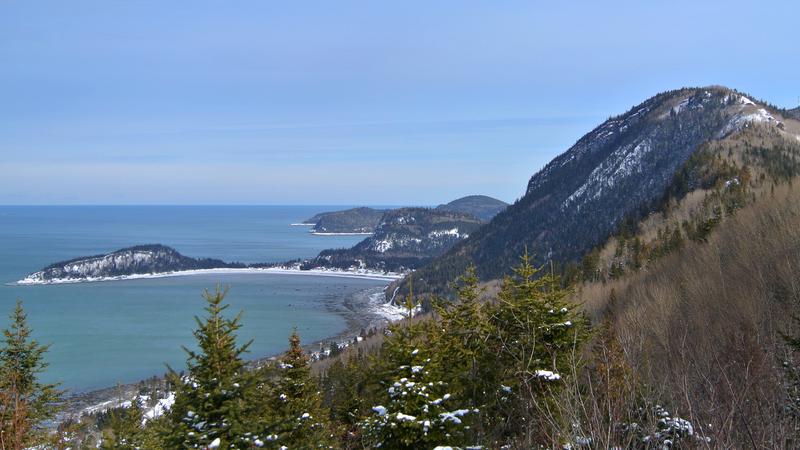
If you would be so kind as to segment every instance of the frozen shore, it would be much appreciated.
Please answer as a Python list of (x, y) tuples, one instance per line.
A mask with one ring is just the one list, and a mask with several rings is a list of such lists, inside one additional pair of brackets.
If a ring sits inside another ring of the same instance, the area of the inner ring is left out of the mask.
[(311, 230), (310, 233), (317, 236), (370, 236), (374, 234), (373, 232), (318, 232)]
[(404, 274), (392, 272), (382, 272), (363, 269), (346, 270), (340, 269), (317, 269), (303, 270), (292, 267), (271, 267), (267, 268), (229, 268), (207, 269), (177, 271), (154, 273), (125, 275), (108, 277), (58, 278), (45, 280), (26, 277), (10, 285), (41, 285), (115, 281), (199, 275), (228, 274), (281, 274), (311, 276), (323, 276), (368, 279), (389, 281), (402, 278)]

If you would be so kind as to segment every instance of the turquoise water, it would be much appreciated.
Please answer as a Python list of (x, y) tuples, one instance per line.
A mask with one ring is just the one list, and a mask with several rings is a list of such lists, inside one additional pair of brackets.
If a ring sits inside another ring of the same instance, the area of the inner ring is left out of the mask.
[(351, 246), (364, 237), (350, 236), (314, 236), (304, 227), (288, 226), (332, 207), (294, 206), (77, 206), (16, 207), (0, 206), (0, 305), (0, 324), (4, 325), (16, 299), (22, 299), (36, 339), (52, 345), (46, 357), (50, 365), (43, 377), (46, 381), (58, 381), (71, 390), (82, 391), (127, 383), (165, 372), (165, 363), (180, 369), (186, 360), (180, 345), (192, 346), (193, 315), (203, 314), (202, 290), (221, 284), (231, 287), (227, 298), (233, 313), (243, 310), (242, 341), (254, 339), (250, 354), (253, 358), (282, 352), (292, 327), (296, 326), (306, 342), (318, 340), (341, 332), (347, 323), (330, 308), (356, 292), (385, 283), (381, 281), (340, 278), (271, 274), (220, 274), (63, 285), (29, 286), (5, 286), (53, 262), (80, 256), (99, 254), (136, 244), (157, 243), (168, 245), (189, 256), (222, 258), (227, 261), (256, 262), (277, 262), (313, 256), (325, 248)]

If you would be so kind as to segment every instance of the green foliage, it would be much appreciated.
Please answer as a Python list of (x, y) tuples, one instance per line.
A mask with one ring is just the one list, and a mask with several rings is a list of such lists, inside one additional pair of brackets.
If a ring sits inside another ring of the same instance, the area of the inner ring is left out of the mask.
[[(454, 287), (459, 296), (456, 302), (434, 301), (434, 318), (403, 322), (390, 328), (372, 373), (378, 394), (371, 398), (374, 408), (361, 423), (367, 446), (381, 443), (384, 448), (423, 448), (444, 445), (482, 444), (494, 447), (509, 443), (529, 434), (566, 376), (571, 373), (569, 355), (578, 349), (588, 335), (588, 321), (565, 299), (569, 292), (561, 287), (559, 278), (532, 265), (529, 255), (524, 255), (513, 276), (506, 277), (500, 292), (489, 299), (480, 288), (475, 270), (469, 268)], [(547, 442), (539, 434), (532, 440), (523, 438), (523, 442)], [(457, 421), (441, 420), (455, 417)]]
[(476, 270), (470, 266), (454, 287), (459, 296), (456, 302), (449, 303), (437, 302), (436, 310), (440, 318), (440, 332), (436, 342), (437, 356), (441, 366), (448, 368), (443, 377), (462, 401), (460, 407), (471, 410), (475, 413), (465, 419), (471, 424), (471, 437), (476, 442), (481, 441), (494, 428), (497, 410), (496, 402), (506, 394), (498, 388), (500, 386), (495, 337), (497, 331), (490, 320), (496, 306), (481, 300), (482, 291), (479, 286)]
[(19, 300), (10, 318), (11, 322), (10, 328), (3, 331), (4, 342), (0, 350), (0, 448), (15, 450), (48, 443), (52, 438), (59, 439), (47, 433), (46, 424), (55, 418), (62, 400), (62, 393), (56, 384), (46, 384), (39, 381), (38, 377), (47, 367), (44, 356), (48, 349), (48, 345), (40, 345), (31, 335), (32, 331), (27, 324), (27, 317)]
[(280, 360), (278, 380), (271, 394), (270, 406), (272, 410), (272, 417), (266, 431), (273, 441), (289, 448), (332, 448), (332, 434), (328, 420), (329, 412), (322, 405), (322, 399), (318, 384), (311, 376), (307, 357), (300, 344), (300, 338), (295, 329), (289, 339), (289, 348)]
[(215, 293), (204, 292), (204, 296), (208, 304), (205, 308), (207, 315), (204, 319), (196, 318), (198, 328), (194, 332), (199, 351), (186, 349), (188, 374), (181, 376), (170, 368), (170, 377), (176, 389), (175, 403), (168, 413), (170, 429), (164, 437), (165, 445), (170, 448), (205, 448), (212, 444), (222, 448), (234, 447), (239, 448), (250, 446), (257, 437), (254, 427), (260, 422), (247, 403), (255, 391), (255, 382), (251, 372), (246, 371), (242, 357), (249, 345), (237, 346), (236, 331), (241, 327), (239, 314), (231, 320), (223, 315), (228, 306), (222, 303), (226, 293), (217, 289)]
[(569, 291), (561, 288), (558, 277), (552, 272), (544, 273), (542, 267), (534, 267), (527, 253), (521, 257), (521, 262), (514, 270), (514, 276), (506, 277), (498, 297), (497, 309), (491, 317), (497, 348), (498, 366), (502, 368), (501, 381), (515, 394), (511, 401), (501, 405), (507, 419), (505, 426), (508, 433), (517, 433), (521, 429), (527, 429), (528, 434), (534, 433), (534, 425), (552, 394), (560, 385), (560, 380), (571, 372), (569, 356), (586, 340), (589, 322), (578, 310), (577, 306), (566, 301)]
[(147, 436), (144, 427), (144, 412), (139, 397), (132, 399), (128, 408), (118, 408), (110, 412), (110, 427), (105, 431), (100, 448), (106, 450), (135, 450), (145, 448), (156, 448), (151, 446), (146, 446)]
[(330, 406), (330, 414), (331, 422), (337, 424), (339, 440), (343, 448), (360, 448), (360, 431), (358, 423), (362, 416), (362, 411), (365, 406), (366, 388), (371, 381), (369, 367), (365, 357), (360, 352), (344, 360), (338, 358), (322, 377), (321, 383), (325, 397), (325, 404)]
[(419, 338), (424, 334), (430, 336), (425, 324), (408, 324), (392, 327), (392, 336), (386, 342), (382, 355), (382, 363), (387, 367), (379, 383), (384, 387), (383, 395), (377, 398), (379, 403), (372, 408), (372, 413), (361, 422), (365, 443), (369, 448), (403, 449), (433, 448), (437, 446), (456, 446), (463, 443), (466, 430), (462, 421), (463, 416), (471, 414), (473, 410), (456, 408), (458, 404), (449, 392), (449, 387), (443, 380), (442, 367), (432, 357), (432, 352), (420, 347)]

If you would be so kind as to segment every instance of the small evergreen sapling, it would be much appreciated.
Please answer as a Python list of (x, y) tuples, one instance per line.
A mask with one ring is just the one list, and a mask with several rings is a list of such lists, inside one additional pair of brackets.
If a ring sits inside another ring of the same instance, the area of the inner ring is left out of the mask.
[(58, 436), (52, 436), (47, 432), (46, 423), (54, 419), (59, 410), (63, 392), (58, 389), (58, 385), (41, 383), (37, 377), (49, 366), (44, 360), (44, 356), (49, 346), (40, 344), (30, 336), (32, 332), (27, 323), (27, 317), (19, 300), (10, 318), (11, 322), (10, 328), (3, 331), (4, 344), (0, 349), (0, 448), (17, 450), (44, 444), (52, 437), (58, 439)]

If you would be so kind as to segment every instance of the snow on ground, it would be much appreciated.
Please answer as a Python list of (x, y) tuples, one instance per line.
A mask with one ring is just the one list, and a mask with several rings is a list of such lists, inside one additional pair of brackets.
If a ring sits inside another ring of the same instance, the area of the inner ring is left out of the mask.
[(311, 231), (310, 234), (318, 236), (359, 236), (363, 235), (367, 236), (375, 234), (372, 232), (325, 232)]
[(455, 228), (442, 230), (435, 230), (428, 233), (428, 237), (432, 239), (439, 238), (445, 236), (453, 236), (457, 238), (461, 237), (459, 230), (456, 226)]
[(404, 277), (401, 273), (372, 271), (365, 269), (329, 269), (321, 268), (309, 270), (301, 270), (297, 268), (275, 267), (268, 268), (229, 268), (207, 269), (177, 271), (158, 273), (136, 274), (108, 277), (62, 278), (45, 280), (28, 277), (11, 284), (18, 285), (64, 284), (71, 283), (130, 280), (135, 279), (145, 279), (182, 276), (218, 274), (280, 274), (339, 277), (382, 280), (394, 280)]
[[(758, 108), (753, 111), (754, 108), (749, 108), (745, 106), (739, 113), (733, 116), (723, 129), (719, 136), (720, 137), (725, 136), (731, 133), (739, 130), (751, 123), (777, 123), (775, 118), (764, 108)], [(747, 99), (748, 103), (744, 105), (755, 105)]]
[[(136, 397), (139, 404), (143, 406), (143, 422), (160, 417), (167, 413), (174, 404), (175, 400), (175, 392), (169, 392), (166, 397), (158, 400), (153, 406), (149, 407), (146, 406), (151, 397), (147, 395), (140, 395)], [(110, 410), (116, 408), (129, 408), (133, 402), (129, 401), (122, 401), (115, 399), (96, 404), (83, 409), (80, 414), (83, 415), (89, 415)]]
[(634, 144), (632, 143), (616, 149), (590, 173), (585, 182), (563, 202), (562, 208), (566, 208), (573, 203), (582, 203), (588, 200), (599, 198), (605, 189), (614, 187), (619, 181), (628, 177), (636, 170), (640, 170), (642, 159), (652, 151), (648, 138)]
[(534, 373), (537, 377), (542, 378), (549, 381), (556, 381), (560, 379), (561, 377), (560, 375), (551, 371), (547, 370), (538, 370)]
[(170, 408), (174, 405), (175, 400), (175, 396), (174, 392), (170, 392), (167, 397), (159, 400), (158, 401), (155, 406), (146, 410), (143, 415), (145, 421), (157, 418), (162, 416), (168, 412)]
[[(391, 322), (403, 319), (409, 316), (409, 309), (394, 303), (394, 297), (388, 301), (385, 300), (385, 292), (382, 290), (371, 295), (370, 300), (371, 309), (373, 312)], [(421, 306), (417, 305), (411, 311), (411, 315), (412, 317), (421, 312)]]
[(755, 103), (751, 100), (745, 96), (742, 96), (738, 99), (739, 103), (740, 103), (744, 105), (755, 105)]

